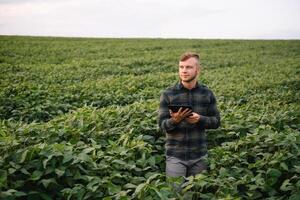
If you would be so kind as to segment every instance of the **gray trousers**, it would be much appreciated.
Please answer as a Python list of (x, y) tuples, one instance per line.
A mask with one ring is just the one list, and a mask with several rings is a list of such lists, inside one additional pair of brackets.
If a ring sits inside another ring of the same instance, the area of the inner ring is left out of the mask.
[(170, 177), (175, 177), (179, 176), (188, 177), (193, 175), (194, 176), (202, 172), (202, 171), (207, 169), (207, 164), (200, 158), (185, 161), (171, 156), (166, 156), (166, 175)]

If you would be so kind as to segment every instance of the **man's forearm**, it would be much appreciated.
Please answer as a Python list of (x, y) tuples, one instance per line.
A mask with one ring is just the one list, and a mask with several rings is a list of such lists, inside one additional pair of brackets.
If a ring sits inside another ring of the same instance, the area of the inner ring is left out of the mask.
[(216, 99), (214, 95), (212, 93), (211, 99), (211, 103), (208, 107), (208, 111), (206, 116), (200, 116), (200, 125), (207, 129), (217, 129), (220, 125), (220, 113), (217, 108)]
[(167, 132), (172, 130), (176, 128), (177, 123), (176, 122), (171, 119), (173, 118), (168, 118), (170, 119), (165, 119), (161, 121), (160, 128), (163, 132)]
[(206, 116), (200, 115), (200, 122), (199, 120), (200, 125), (204, 126), (204, 128), (209, 129), (215, 129), (219, 127), (220, 125), (220, 117), (219, 115), (215, 116)]

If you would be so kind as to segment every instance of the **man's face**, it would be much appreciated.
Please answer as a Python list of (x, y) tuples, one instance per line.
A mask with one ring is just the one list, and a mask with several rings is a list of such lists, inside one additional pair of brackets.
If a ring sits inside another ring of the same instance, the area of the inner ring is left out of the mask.
[(179, 74), (181, 81), (186, 82), (190, 82), (194, 80), (196, 78), (200, 71), (199, 67), (195, 58), (192, 57), (184, 61), (180, 61), (179, 64)]

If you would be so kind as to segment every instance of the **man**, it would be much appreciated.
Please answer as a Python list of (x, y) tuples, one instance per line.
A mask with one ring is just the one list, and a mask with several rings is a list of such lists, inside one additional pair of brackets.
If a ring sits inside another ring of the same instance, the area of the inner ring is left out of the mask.
[[(220, 115), (216, 105), (216, 99), (212, 91), (202, 84), (197, 83), (197, 79), (200, 72), (200, 60), (198, 54), (187, 52), (181, 56), (179, 63), (179, 72), (180, 82), (174, 86), (167, 89), (163, 92), (160, 98), (159, 119), (159, 126), (162, 131), (166, 133), (166, 142), (165, 146), (166, 152), (166, 176), (173, 177), (181, 176), (186, 177), (200, 173), (207, 168), (206, 164), (203, 160), (203, 158), (207, 153), (207, 147), (205, 129), (216, 128), (220, 127)], [(169, 108), (170, 105), (184, 105), (191, 106), (192, 109), (184, 109), (181, 107), (177, 112), (173, 112)]]

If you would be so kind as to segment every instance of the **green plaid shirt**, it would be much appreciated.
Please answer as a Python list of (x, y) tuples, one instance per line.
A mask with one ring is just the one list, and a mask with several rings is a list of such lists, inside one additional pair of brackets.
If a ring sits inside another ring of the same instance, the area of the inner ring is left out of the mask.
[[(165, 147), (166, 151), (166, 155), (176, 157), (183, 160), (187, 160), (199, 158), (207, 154), (207, 143), (205, 129), (217, 129), (220, 125), (220, 115), (216, 105), (216, 99), (213, 93), (204, 85), (196, 83), (196, 86), (190, 90), (184, 87), (181, 82), (175, 85), (175, 86), (167, 88), (161, 95), (160, 100), (159, 115), (158, 122), (161, 130), (166, 133), (166, 142)], [(192, 110), (200, 115), (200, 120), (195, 124), (190, 124), (183, 120), (179, 124), (175, 124), (170, 118), (171, 118), (168, 107), (169, 104), (176, 105), (192, 105)]]

